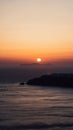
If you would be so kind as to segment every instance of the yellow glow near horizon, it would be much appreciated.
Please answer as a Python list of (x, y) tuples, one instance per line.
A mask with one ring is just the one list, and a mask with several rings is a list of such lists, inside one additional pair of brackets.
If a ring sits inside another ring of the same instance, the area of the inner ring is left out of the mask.
[(41, 58), (37, 58), (37, 62), (40, 63), (41, 63), (42, 59)]

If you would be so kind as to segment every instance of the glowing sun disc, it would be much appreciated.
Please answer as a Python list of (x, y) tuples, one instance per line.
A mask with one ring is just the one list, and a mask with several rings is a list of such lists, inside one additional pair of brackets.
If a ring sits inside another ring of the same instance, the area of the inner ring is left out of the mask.
[(37, 58), (37, 62), (39, 63), (43, 60), (41, 58)]

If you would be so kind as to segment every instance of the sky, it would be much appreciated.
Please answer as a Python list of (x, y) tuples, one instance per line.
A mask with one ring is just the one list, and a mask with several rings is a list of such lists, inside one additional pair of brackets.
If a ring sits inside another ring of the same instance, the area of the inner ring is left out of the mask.
[(17, 62), (15, 61), (26, 62), (35, 62), (38, 57), (42, 58), (42, 62), (51, 62), (56, 60), (58, 61), (63, 59), (73, 60), (73, 0), (0, 0), (0, 61), (8, 61), (13, 62), (11, 61)]

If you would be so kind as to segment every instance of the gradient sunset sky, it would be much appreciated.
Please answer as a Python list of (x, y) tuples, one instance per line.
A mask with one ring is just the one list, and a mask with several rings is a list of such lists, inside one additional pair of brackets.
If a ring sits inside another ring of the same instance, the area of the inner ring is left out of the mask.
[(48, 61), (60, 60), (65, 59), (73, 59), (73, 0), (0, 0), (0, 61), (3, 60), (17, 61), (30, 62), (35, 62), (35, 60), (37, 57), (41, 57), (43, 62)]

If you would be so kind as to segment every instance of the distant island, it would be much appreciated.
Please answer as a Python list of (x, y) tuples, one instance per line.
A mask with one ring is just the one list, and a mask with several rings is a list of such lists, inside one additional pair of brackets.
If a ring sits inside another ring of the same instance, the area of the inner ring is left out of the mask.
[(34, 85), (47, 86), (52, 86), (55, 87), (53, 86), (65, 87), (70, 88), (68, 87), (73, 88), (73, 74), (69, 74), (57, 73), (52, 73), (54, 74), (46, 75), (42, 75), (44, 76), (34, 78), (27, 81), (27, 84), (30, 85)]
[(36, 65), (34, 66), (39, 65), (52, 65), (54, 64), (47, 62), (49, 63), (27, 63), (19, 64), (19, 66), (25, 66), (30, 65), (31, 66)]

